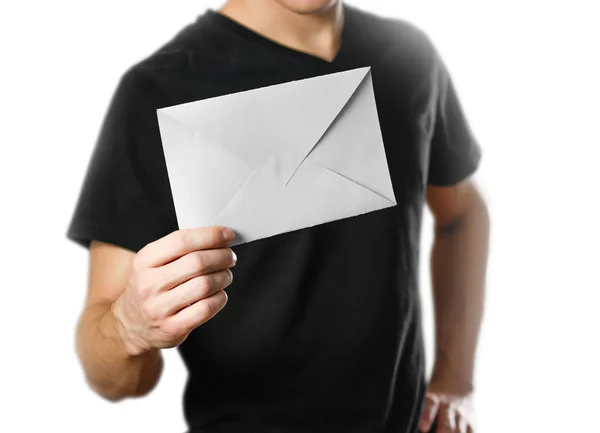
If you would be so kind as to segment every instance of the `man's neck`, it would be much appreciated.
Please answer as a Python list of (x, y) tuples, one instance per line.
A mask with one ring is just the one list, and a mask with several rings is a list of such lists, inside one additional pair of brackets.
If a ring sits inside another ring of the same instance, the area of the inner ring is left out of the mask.
[(274, 0), (230, 0), (219, 9), (220, 13), (263, 36), (287, 47), (330, 61), (334, 59), (340, 47), (343, 24), (343, 9), (341, 0), (323, 12), (310, 14), (300, 14), (287, 9)]

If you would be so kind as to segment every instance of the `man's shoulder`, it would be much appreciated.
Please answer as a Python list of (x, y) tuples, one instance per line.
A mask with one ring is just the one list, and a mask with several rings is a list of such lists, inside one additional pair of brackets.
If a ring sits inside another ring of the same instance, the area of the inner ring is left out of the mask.
[(428, 36), (423, 28), (405, 18), (386, 16), (359, 8), (355, 6), (346, 5), (345, 8), (351, 19), (355, 21), (357, 24), (366, 26), (370, 31), (377, 31), (382, 35), (402, 36), (423, 42), (428, 41)]
[(138, 82), (143, 81), (147, 82), (151, 81), (161, 84), (186, 70), (197, 66), (198, 58), (204, 55), (209, 56), (212, 46), (202, 31), (199, 17), (194, 21), (190, 22), (185, 25), (161, 45), (145, 56), (130, 64), (123, 75), (127, 79)]
[(385, 56), (400, 56), (404, 58), (421, 59), (422, 62), (430, 63), (435, 52), (435, 47), (432, 40), (426, 31), (421, 27), (405, 18), (385, 16), (360, 9), (354, 6), (346, 6), (347, 11), (354, 22), (356, 27), (361, 34), (361, 37), (367, 37), (371, 42), (382, 46)]

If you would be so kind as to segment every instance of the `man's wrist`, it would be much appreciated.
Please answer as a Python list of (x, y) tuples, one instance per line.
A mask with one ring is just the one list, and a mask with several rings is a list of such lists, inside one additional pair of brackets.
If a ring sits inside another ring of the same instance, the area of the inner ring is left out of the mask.
[(110, 307), (106, 314), (102, 318), (100, 327), (106, 337), (114, 340), (116, 345), (118, 345), (123, 356), (128, 359), (140, 357), (149, 352), (140, 345), (135, 343), (129, 332), (125, 323), (126, 321), (120, 305), (121, 298), (119, 298), (111, 303)]
[(429, 385), (430, 389), (438, 390), (443, 392), (464, 395), (471, 393), (474, 389), (474, 383), (472, 375), (469, 374), (453, 372), (438, 367), (433, 370)]
[(474, 391), (474, 385), (472, 382), (453, 379), (443, 378), (436, 378), (432, 377), (429, 384), (429, 389), (451, 394), (466, 395)]

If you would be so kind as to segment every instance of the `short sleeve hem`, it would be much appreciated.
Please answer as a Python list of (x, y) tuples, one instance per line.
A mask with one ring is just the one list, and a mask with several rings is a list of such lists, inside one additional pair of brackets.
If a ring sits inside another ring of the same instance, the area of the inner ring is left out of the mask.
[(460, 165), (447, 166), (445, 173), (437, 173), (434, 177), (431, 173), (426, 184), (430, 186), (447, 187), (452, 186), (468, 179), (476, 172), (480, 165), (482, 157), (482, 152), (478, 143), (475, 143), (475, 145), (471, 147), (471, 155), (468, 157), (460, 160)]
[(147, 244), (141, 239), (157, 239), (165, 235), (159, 229), (152, 227), (137, 226), (133, 229), (120, 224), (116, 224), (100, 223), (87, 220), (75, 219), (68, 228), (66, 234), (66, 238), (85, 248), (89, 249), (92, 239), (121, 247), (136, 253)]

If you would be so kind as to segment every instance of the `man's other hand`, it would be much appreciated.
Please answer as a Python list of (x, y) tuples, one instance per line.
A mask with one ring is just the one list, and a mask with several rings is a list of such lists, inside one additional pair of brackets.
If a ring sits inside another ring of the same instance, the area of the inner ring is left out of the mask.
[[(475, 418), (473, 400), (473, 391), (463, 392), (458, 393), (445, 391), (445, 386), (431, 382), (426, 393), (424, 405), (419, 427), (421, 432), (442, 433), (476, 433)], [(438, 428), (431, 430), (435, 420)]]

